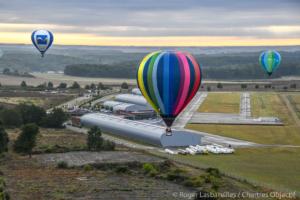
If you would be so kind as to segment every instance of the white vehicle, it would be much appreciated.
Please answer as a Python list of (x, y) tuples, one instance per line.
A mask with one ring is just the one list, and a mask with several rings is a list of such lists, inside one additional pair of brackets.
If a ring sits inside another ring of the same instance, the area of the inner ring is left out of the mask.
[(196, 152), (190, 148), (186, 148), (186, 150), (189, 154), (194, 155), (196, 154)]
[(169, 149), (165, 149), (165, 151), (166, 153), (174, 155), (177, 154), (177, 153)]
[(185, 155), (189, 154), (188, 153), (187, 151), (182, 149), (178, 149), (178, 154)]
[(198, 150), (199, 151), (204, 154), (207, 154), (208, 152), (207, 148), (206, 147), (206, 146), (195, 145), (197, 146), (196, 147)]

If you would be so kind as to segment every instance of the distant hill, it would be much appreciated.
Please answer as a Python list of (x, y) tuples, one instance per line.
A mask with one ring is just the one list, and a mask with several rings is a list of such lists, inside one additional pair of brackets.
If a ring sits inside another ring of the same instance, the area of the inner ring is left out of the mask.
[(104, 47), (82, 46), (54, 46), (47, 52), (45, 57), (42, 59), (36, 49), (31, 45), (0, 45), (3, 55), (0, 59), (0, 71), (6, 68), (13, 70), (17, 70), (21, 73), (28, 72), (64, 71), (67, 75), (87, 77), (129, 78), (135, 78), (137, 68), (142, 58), (149, 52), (161, 49), (166, 50), (172, 50), (176, 49), (189, 52), (193, 54), (201, 65), (204, 78), (211, 79), (255, 79), (266, 78), (258, 63), (258, 57), (263, 50), (272, 49), (278, 50), (282, 56), (282, 64), (272, 77), (276, 78), (282, 76), (300, 76), (300, 46), (280, 47)]
[[(258, 57), (260, 52), (249, 53), (222, 54), (208, 55), (194, 55), (202, 67), (203, 77), (207, 79), (259, 79), (268, 77), (262, 70), (258, 62)], [(120, 78), (135, 78), (138, 65), (140, 61), (136, 59), (136, 60), (118, 63), (104, 64), (96, 64), (92, 65), (88, 64), (75, 64), (66, 66), (64, 73), (72, 76), (95, 77)], [(298, 52), (281, 52), (282, 58), (282, 62), (280, 68), (273, 74), (272, 78), (277, 78), (283, 76), (300, 76), (300, 51)]]

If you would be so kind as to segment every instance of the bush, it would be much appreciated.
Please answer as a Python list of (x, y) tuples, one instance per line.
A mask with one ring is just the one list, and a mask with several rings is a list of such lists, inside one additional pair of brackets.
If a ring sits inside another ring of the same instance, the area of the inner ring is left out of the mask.
[(22, 127), (22, 131), (21, 133), (14, 144), (14, 150), (19, 153), (27, 153), (31, 157), (32, 150), (35, 146), (36, 145), (36, 141), (37, 135), (39, 131), (39, 127), (35, 124), (32, 123), (28, 124), (27, 124)]
[(103, 142), (102, 134), (101, 130), (97, 127), (95, 127), (97, 126), (93, 127), (88, 131), (87, 144), (89, 150), (92, 151), (97, 151), (102, 150)]
[(8, 150), (8, 146), (9, 138), (7, 133), (1, 125), (0, 126), (0, 153), (6, 152)]
[(1, 178), (0, 176), (0, 200), (9, 200), (10, 198), (7, 192), (5, 192), (5, 185), (6, 187), (5, 181), (2, 176)]
[(214, 168), (208, 168), (207, 167), (206, 172), (216, 177), (220, 178), (221, 176), (220, 171), (218, 169)]
[(205, 181), (204, 180), (201, 176), (197, 177), (194, 177), (187, 179), (184, 183), (185, 186), (190, 187), (201, 187)]
[(115, 143), (112, 141), (104, 140), (102, 147), (102, 149), (107, 151), (111, 151), (115, 150)]
[(93, 167), (91, 165), (87, 164), (86, 165), (85, 164), (83, 168), (84, 170), (85, 171), (89, 171), (93, 170)]
[(149, 175), (150, 176), (154, 177), (154, 176), (158, 175), (158, 171), (154, 165), (150, 163), (147, 163), (143, 164), (143, 169), (144, 173)]
[(50, 128), (60, 128), (64, 127), (62, 125), (68, 118), (67, 114), (61, 109), (59, 108), (54, 108), (52, 112), (45, 117), (44, 118), (42, 121), (42, 125), (45, 127)]
[(68, 163), (64, 161), (59, 161), (57, 164), (57, 168), (63, 169), (67, 169), (68, 167)]
[(115, 172), (118, 173), (125, 173), (129, 172), (129, 170), (127, 166), (118, 166), (115, 168)]
[(36, 106), (32, 104), (27, 104), (21, 103), (23, 104), (19, 104), (16, 109), (20, 114), (22, 118), (22, 120), (24, 124), (31, 123), (35, 123), (39, 125), (41, 124), (41, 120), (45, 117), (46, 117), (46, 112), (43, 108)]
[(4, 127), (18, 127), (22, 125), (22, 119), (20, 113), (18, 112), (14, 109), (2, 109), (0, 113), (0, 120), (2, 123)]
[(223, 87), (224, 86), (220, 83), (218, 83), (217, 86), (218, 89), (222, 89)]
[(127, 83), (125, 82), (124, 81), (121, 85), (121, 89), (128, 89), (129, 87)]
[(88, 133), (87, 142), (88, 149), (91, 151), (109, 150), (114, 150), (115, 148), (115, 143), (111, 141), (105, 140), (102, 138), (102, 134), (101, 130), (97, 127), (92, 127), (89, 131)]

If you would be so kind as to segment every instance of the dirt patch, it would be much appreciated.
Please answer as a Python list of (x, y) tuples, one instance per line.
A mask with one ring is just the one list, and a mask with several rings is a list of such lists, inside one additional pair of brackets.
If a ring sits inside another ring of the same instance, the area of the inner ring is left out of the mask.
[[(95, 199), (120, 199), (124, 200), (147, 199), (175, 199), (172, 193), (180, 191), (186, 193), (192, 193), (195, 191), (188, 188), (165, 180), (161, 180), (152, 178), (139, 173), (128, 174), (124, 173), (117, 173), (112, 170), (97, 170), (85, 171), (79, 168), (69, 169), (59, 169), (50, 165), (46, 166), (40, 163), (39, 157), (43, 155), (38, 155), (31, 159), (24, 157), (15, 157), (4, 162), (0, 166), (1, 171), (3, 171), (6, 180), (7, 190), (11, 198), (15, 200), (28, 200), (37, 199), (41, 200), (46, 199), (56, 200), (61, 199), (73, 200), (82, 199), (86, 200)], [(126, 156), (129, 154), (116, 154), (116, 159), (120, 156)], [(138, 154), (131, 154), (134, 156), (144, 159)]]
[(132, 162), (147, 163), (155, 163), (164, 161), (164, 160), (157, 157), (147, 155), (135, 152), (117, 151), (90, 152), (86, 152), (82, 151), (84, 152), (76, 152), (62, 153), (50, 154), (36, 155), (35, 158), (40, 162), (45, 165), (52, 165), (57, 163), (60, 161), (64, 161), (69, 164), (67, 165), (70, 166), (82, 166), (87, 164), (110, 163), (128, 163)]

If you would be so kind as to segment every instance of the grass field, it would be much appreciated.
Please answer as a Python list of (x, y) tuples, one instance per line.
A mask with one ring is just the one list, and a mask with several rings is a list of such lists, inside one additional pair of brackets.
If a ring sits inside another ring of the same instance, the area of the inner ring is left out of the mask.
[(69, 100), (73, 97), (72, 96), (68, 96), (64, 95), (65, 96), (54, 96), (44, 97), (46, 96), (40, 97), (0, 97), (0, 103), (6, 104), (17, 105), (23, 103), (27, 103), (36, 105), (44, 108), (47, 109), (60, 104)]
[[(237, 149), (236, 153), (232, 155), (187, 156), (176, 156), (176, 158), (191, 164), (204, 167), (216, 167), (226, 174), (258, 184), (266, 187), (275, 188), (279, 190), (296, 190), (300, 191), (299, 187), (300, 183), (300, 170), (299, 166), (300, 160), (300, 148), (274, 147), (270, 148)], [(229, 137), (251, 141), (263, 144), (281, 144), (300, 145), (300, 128), (291, 116), (290, 112), (279, 93), (252, 93), (251, 98), (252, 116), (256, 117), (265, 116), (277, 116), (284, 122), (284, 126), (261, 126), (239, 125), (209, 125), (191, 124), (187, 125), (188, 128), (196, 130), (203, 131)], [(290, 101), (293, 106), (295, 111), (299, 113), (299, 107), (300, 101), (299, 94), (287, 94)]]
[(174, 159), (179, 159), (192, 165), (200, 167), (214, 167), (219, 169), (224, 173), (242, 180), (247, 180), (252, 183), (269, 188), (277, 189), (283, 191), (289, 190), (292, 191), (296, 190), (299, 194), (300, 192), (299, 184), (300, 186), (300, 170), (299, 166), (300, 160), (300, 148), (262, 148), (256, 149), (253, 148), (249, 149), (238, 149), (233, 155), (201, 155), (197, 156), (187, 155), (189, 156), (176, 155)]
[(236, 92), (238, 93), (209, 93), (206, 99), (203, 103), (198, 110), (199, 112), (203, 112), (222, 113), (239, 113), (240, 99), (240, 93)]
[(299, 119), (300, 119), (300, 94), (290, 94), (292, 95), (288, 95), (288, 98), (294, 109)]
[(44, 99), (37, 97), (1, 97), (0, 100), (0, 102), (5, 103), (12, 104), (29, 103), (34, 104), (40, 106), (44, 104)]
[[(257, 117), (262, 116), (276, 116), (280, 118), (284, 122), (285, 126), (266, 126), (256, 125), (258, 126), (250, 125), (218, 125), (208, 124), (210, 125), (202, 124), (188, 124), (187, 127), (188, 128), (196, 130), (234, 138), (241, 139), (263, 144), (281, 144), (300, 145), (300, 128), (296, 125), (294, 120), (290, 116), (289, 111), (279, 95), (276, 93), (252, 93), (251, 96), (251, 101), (252, 107), (251, 111), (253, 116)], [(224, 99), (221, 96), (220, 99)]]

